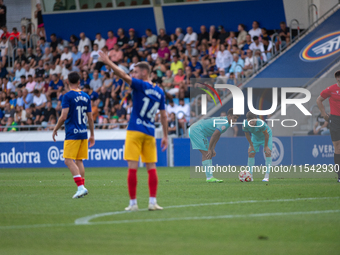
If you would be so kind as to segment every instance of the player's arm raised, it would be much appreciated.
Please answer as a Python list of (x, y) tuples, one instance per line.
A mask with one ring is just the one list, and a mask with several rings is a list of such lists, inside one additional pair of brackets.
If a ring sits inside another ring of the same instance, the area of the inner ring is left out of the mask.
[(211, 137), (209, 147), (208, 149), (207, 158), (210, 159), (216, 155), (215, 151), (215, 147), (217, 143), (220, 138), (221, 135), (221, 131), (217, 129), (216, 129)]
[(325, 99), (323, 97), (319, 96), (316, 101), (319, 109), (321, 113), (321, 114), (327, 122), (328, 120), (329, 122), (329, 116), (326, 112), (325, 108), (323, 104), (323, 102)]
[(90, 136), (89, 140), (90, 144), (89, 147), (90, 147), (94, 146), (95, 142), (94, 135), (94, 122), (92, 114), (92, 112), (87, 112), (88, 121), (90, 132)]
[(56, 141), (55, 136), (57, 136), (57, 132), (64, 123), (66, 120), (68, 115), (69, 109), (70, 108), (64, 108), (63, 110), (62, 108), (61, 116), (60, 116), (56, 125), (54, 128), (53, 132), (52, 137), (54, 141), (55, 143)]
[(110, 60), (108, 56), (104, 53), (103, 52), (99, 52), (99, 54), (104, 64), (108, 65), (111, 69), (113, 69), (115, 75), (117, 75), (119, 77), (128, 84), (131, 85), (132, 81), (132, 78), (127, 74), (120, 68)]
[(162, 127), (163, 131), (163, 137), (161, 142), (162, 152), (163, 150), (164, 152), (168, 145), (168, 129), (167, 114), (165, 110), (160, 110), (161, 120)]

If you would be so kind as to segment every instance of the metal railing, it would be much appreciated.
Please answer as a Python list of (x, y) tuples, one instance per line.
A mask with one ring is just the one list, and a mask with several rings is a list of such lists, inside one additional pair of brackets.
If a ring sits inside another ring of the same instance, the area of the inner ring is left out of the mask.
[(290, 41), (291, 43), (293, 38), (292, 31), (292, 27), (295, 22), (297, 24), (298, 38), (300, 37), (300, 25), (298, 20), (296, 19), (292, 19), (294, 20), (291, 20), (289, 28), (290, 28)]
[[(318, 7), (314, 4), (310, 4), (308, 8), (308, 15), (309, 27), (313, 21), (313, 23), (317, 22), (318, 20)], [(314, 17), (313, 13), (314, 14), (313, 10), (315, 10), (316, 17), (316, 21), (314, 22)], [(311, 10), (312, 8), (312, 12)]]
[[(18, 40), (15, 36), (11, 35), (11, 37), (10, 35), (8, 39), (7, 37), (8, 43), (8, 51), (7, 55), (8, 61), (8, 67), (14, 67), (15, 57), (16, 54), (15, 54), (18, 47)], [(10, 41), (12, 37), (14, 41), (13, 45)], [(11, 57), (12, 59), (12, 65), (10, 65), (11, 63)], [(11, 51), (9, 50), (12, 49)]]

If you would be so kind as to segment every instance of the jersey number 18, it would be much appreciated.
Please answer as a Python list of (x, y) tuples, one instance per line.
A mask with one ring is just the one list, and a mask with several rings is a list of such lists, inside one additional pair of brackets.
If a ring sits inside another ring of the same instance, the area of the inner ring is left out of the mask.
[(86, 124), (87, 120), (86, 109), (87, 111), (87, 106), (78, 106), (76, 107), (78, 114), (78, 121), (79, 125)]

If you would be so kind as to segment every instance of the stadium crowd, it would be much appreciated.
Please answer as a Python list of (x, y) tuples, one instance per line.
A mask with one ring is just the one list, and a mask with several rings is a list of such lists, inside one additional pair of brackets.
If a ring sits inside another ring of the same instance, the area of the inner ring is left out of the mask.
[[(116, 34), (109, 30), (105, 39), (99, 32), (93, 42), (82, 32), (79, 36), (73, 35), (68, 40), (60, 38), (55, 34), (51, 34), (49, 43), (43, 35), (34, 48), (26, 47), (29, 37), (23, 25), (21, 33), (14, 27), (11, 33), (7, 31), (7, 27), (3, 25), (0, 35), (1, 40), (0, 45), (1, 52), (0, 119), (1, 126), (14, 126), (7, 128), (2, 128), (1, 131), (18, 131), (17, 125), (37, 125), (34, 130), (51, 130), (61, 111), (61, 100), (67, 89), (67, 77), (69, 72), (75, 71), (80, 73), (81, 79), (80, 88), (91, 96), (94, 118), (98, 129), (113, 129), (126, 128), (132, 108), (131, 89), (105, 65), (98, 54), (100, 50), (107, 54), (112, 61), (120, 66), (127, 74), (133, 70), (134, 65), (140, 61), (147, 61), (152, 68), (151, 80), (162, 88), (166, 95), (168, 104), (167, 109), (169, 116), (169, 134), (183, 133), (186, 125), (190, 124), (190, 117), (196, 116), (197, 110), (193, 105), (200, 102), (190, 101), (190, 90), (193, 78), (200, 79), (205, 78), (212, 79), (217, 83), (239, 84), (240, 79), (251, 76), (261, 63), (267, 63), (272, 56), (272, 49), (280, 46), (274, 43), (265, 28), (260, 28), (258, 22), (254, 21), (251, 30), (246, 31), (244, 24), (239, 24), (237, 32), (225, 30), (223, 26), (210, 26), (208, 30), (203, 24), (198, 35), (190, 26), (184, 31), (178, 27), (173, 34), (168, 35), (164, 29), (160, 29), (158, 37), (150, 29), (146, 29), (145, 34), (141, 38), (137, 38), (135, 31), (132, 27), (127, 33), (120, 27)], [(279, 35), (283, 44), (289, 44), (290, 30), (283, 21), (280, 25)], [(14, 67), (9, 69), (7, 56), (9, 48), (16, 48), (14, 57)]]

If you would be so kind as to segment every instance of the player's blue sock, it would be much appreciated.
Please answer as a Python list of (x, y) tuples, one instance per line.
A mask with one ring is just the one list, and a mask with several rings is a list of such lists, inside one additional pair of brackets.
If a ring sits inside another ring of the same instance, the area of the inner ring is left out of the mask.
[(248, 157), (248, 161), (249, 171), (252, 175), (253, 173), (253, 167), (255, 164), (255, 158), (252, 158)]
[(211, 169), (212, 163), (212, 159), (208, 160), (202, 161), (202, 164), (205, 169), (206, 178), (209, 179), (213, 177), (212, 171)]
[(266, 173), (264, 178), (269, 178), (270, 171), (270, 167), (272, 163), (272, 157), (266, 157), (266, 161), (265, 162), (267, 169)]

